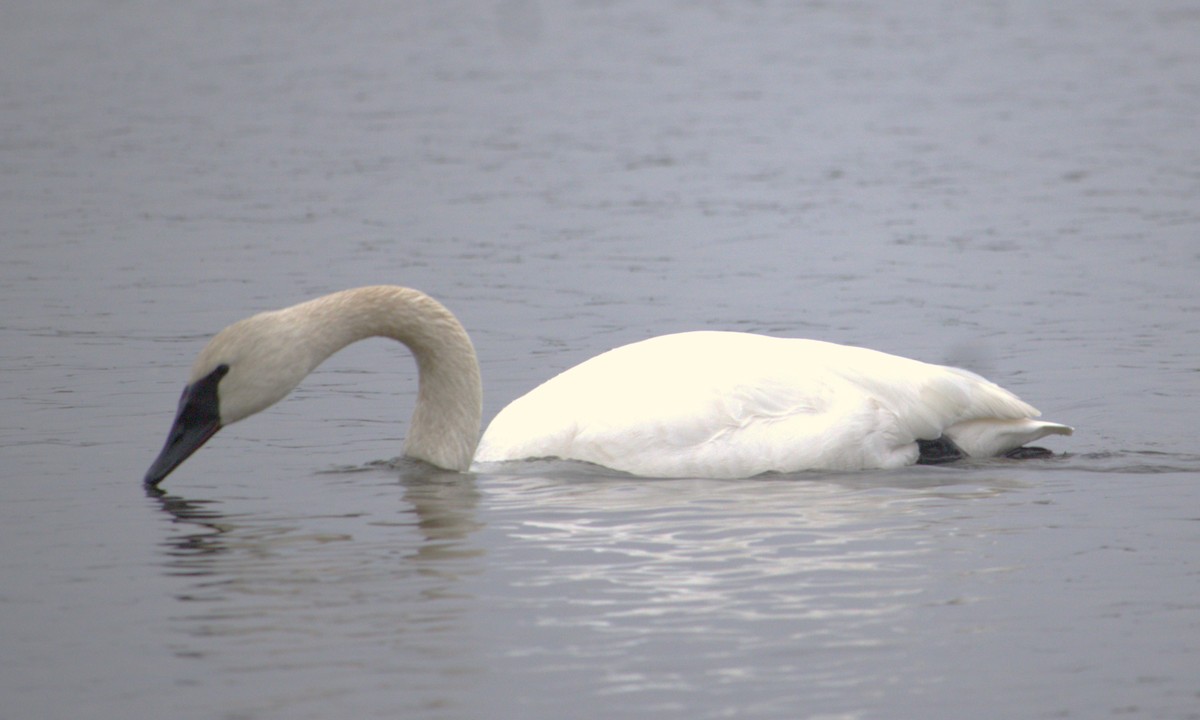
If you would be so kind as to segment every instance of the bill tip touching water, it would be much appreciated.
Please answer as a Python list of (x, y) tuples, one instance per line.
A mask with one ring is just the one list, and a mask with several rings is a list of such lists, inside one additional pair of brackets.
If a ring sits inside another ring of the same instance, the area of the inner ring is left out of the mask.
[(1041, 413), (1008, 391), (969, 371), (917, 361), (868, 349), (812, 340), (771, 337), (740, 332), (694, 331), (657, 337), (610, 350), (559, 374), (503, 408), (480, 437), (483, 382), (469, 334), (450, 311), (423, 292), (399, 286), (369, 286), (338, 292), (236, 322), (215, 335), (197, 357), (165, 444), (143, 479), (147, 486), (156, 486), (221, 428), (276, 404), (329, 356), (355, 341), (377, 336), (392, 338), (408, 346), (418, 364), (418, 395), (405, 442), (403, 454), (449, 470), (466, 471), (476, 464), (552, 457), (586, 462), (641, 476), (735, 478), (771, 472), (889, 468), (974, 457), (1046, 455), (1050, 452), (1026, 445), (1050, 434), (1071, 435), (1069, 426), (1037, 419)]

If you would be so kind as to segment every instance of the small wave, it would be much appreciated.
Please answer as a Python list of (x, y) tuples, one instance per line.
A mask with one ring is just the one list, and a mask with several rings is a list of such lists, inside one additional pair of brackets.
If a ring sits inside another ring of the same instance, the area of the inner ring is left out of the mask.
[(1174, 453), (1145, 450), (1122, 450), (1077, 454), (1065, 454), (1059, 457), (1063, 462), (1049, 463), (1045, 466), (1047, 470), (1065, 470), (1104, 473), (1135, 474), (1200, 473), (1200, 455), (1187, 453)]

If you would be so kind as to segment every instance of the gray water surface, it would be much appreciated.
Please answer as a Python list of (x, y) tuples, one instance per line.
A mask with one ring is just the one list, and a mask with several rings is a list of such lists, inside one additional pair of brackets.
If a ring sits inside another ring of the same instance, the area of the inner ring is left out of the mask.
[[(0, 408), (0, 717), (7, 718), (832, 718), (1200, 718), (1200, 410), (1200, 135), (1200, 12), (1187, 2), (767, 3), (572, 2), (114, 3), (30, 2), (0, 10)], [(419, 286), (454, 309), (474, 337), (485, 377), (485, 417), (552, 374), (612, 346), (673, 330), (715, 328), (823, 338), (971, 368), (1009, 387), (1078, 434), (1046, 441), (1060, 456), (1041, 462), (985, 461), (884, 473), (805, 473), (737, 481), (638, 479), (553, 461), (476, 474), (447, 474), (397, 460), (416, 391), (412, 360), (386, 340), (358, 344), (330, 360), (281, 405), (223, 431), (150, 495), (139, 480), (161, 445), (192, 358), (211, 334), (236, 318), (342, 288), (381, 282)]]

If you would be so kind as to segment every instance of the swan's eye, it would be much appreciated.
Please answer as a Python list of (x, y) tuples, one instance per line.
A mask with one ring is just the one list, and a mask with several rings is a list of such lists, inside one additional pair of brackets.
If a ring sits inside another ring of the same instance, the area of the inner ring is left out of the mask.
[(229, 365), (224, 363), (217, 366), (213, 372), (212, 375), (213, 378), (218, 380), (223, 377), (228, 373), (230, 369)]

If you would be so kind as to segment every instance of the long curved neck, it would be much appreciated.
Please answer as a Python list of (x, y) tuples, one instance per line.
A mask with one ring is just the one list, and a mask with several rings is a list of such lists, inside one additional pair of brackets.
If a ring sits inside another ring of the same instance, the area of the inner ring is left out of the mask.
[(478, 442), (482, 415), (482, 385), (477, 356), (467, 333), (452, 313), (434, 299), (416, 290), (397, 286), (369, 286), (335, 293), (280, 311), (294, 315), (310, 326), (312, 337), (320, 339), (312, 346), (312, 367), (351, 343), (370, 337), (383, 336), (400, 341), (410, 349), (418, 365), (419, 377), (418, 397), (405, 443), (404, 454), (446, 469), (465, 470), (469, 467)]

